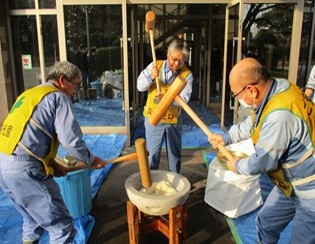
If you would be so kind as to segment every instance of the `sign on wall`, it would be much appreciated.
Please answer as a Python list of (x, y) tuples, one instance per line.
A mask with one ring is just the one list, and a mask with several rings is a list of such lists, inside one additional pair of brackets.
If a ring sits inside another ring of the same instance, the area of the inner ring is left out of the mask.
[(22, 66), (24, 70), (31, 70), (32, 68), (32, 62), (31, 55), (22, 55)]

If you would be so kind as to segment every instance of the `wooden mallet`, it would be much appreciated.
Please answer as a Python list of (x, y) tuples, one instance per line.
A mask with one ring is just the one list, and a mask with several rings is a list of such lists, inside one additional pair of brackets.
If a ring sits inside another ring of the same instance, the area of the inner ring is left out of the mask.
[(186, 85), (186, 81), (178, 75), (172, 84), (159, 102), (157, 106), (150, 117), (149, 118), (149, 123), (152, 125), (156, 125), (165, 114), (167, 111), (172, 102), (174, 101), (176, 96), (181, 92)]
[(144, 138), (140, 138), (135, 141), (135, 143), (136, 151), (138, 156), (138, 160), (139, 170), (141, 178), (142, 186), (145, 188), (147, 188), (151, 186), (152, 184), (151, 174), (150, 172), (148, 159), (148, 155), (146, 147), (146, 143)]
[[(156, 17), (154, 12), (152, 11), (148, 11), (146, 14), (145, 25), (145, 29), (149, 34), (150, 42), (151, 46), (151, 50), (153, 58), (153, 63), (155, 67), (156, 65), (156, 56), (154, 42), (154, 30)], [(157, 89), (157, 95), (161, 94), (160, 93), (160, 87), (159, 76), (157, 76), (155, 80)]]
[[(183, 108), (186, 112), (195, 122), (208, 137), (211, 137), (213, 134), (198, 116), (183, 100), (179, 95), (182, 90), (185, 86), (186, 82), (181, 76), (177, 76), (173, 83), (169, 88), (158, 104), (156, 108), (151, 115), (149, 119), (149, 123), (152, 125), (156, 125), (164, 115), (169, 107), (174, 101), (175, 100), (177, 104)], [(227, 158), (231, 162), (234, 158), (226, 148), (221, 144), (219, 144), (218, 147)]]
[[(82, 162), (78, 162), (74, 165), (67, 165), (67, 164), (63, 159), (58, 156), (55, 157), (55, 162), (64, 167), (65, 167), (67, 172), (70, 172), (86, 168), (88, 168), (88, 166)], [(106, 161), (108, 164), (113, 163), (118, 163), (128, 161), (138, 160), (138, 156), (137, 152), (136, 152), (121, 156), (117, 158), (106, 160)]]

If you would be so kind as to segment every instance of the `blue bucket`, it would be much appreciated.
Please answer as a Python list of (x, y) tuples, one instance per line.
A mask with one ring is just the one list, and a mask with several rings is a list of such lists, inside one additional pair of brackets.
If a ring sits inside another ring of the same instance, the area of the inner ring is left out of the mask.
[(70, 214), (74, 219), (83, 216), (87, 214), (91, 211), (92, 207), (91, 183), (90, 177), (90, 173), (91, 173), (90, 169), (83, 169), (77, 171), (69, 172), (66, 176), (62, 177), (54, 177), (55, 180), (59, 186), (61, 194)]
[(97, 91), (97, 96), (99, 99), (102, 95), (102, 83), (99, 81), (95, 81), (90, 83), (91, 84), (91, 88), (95, 88)]

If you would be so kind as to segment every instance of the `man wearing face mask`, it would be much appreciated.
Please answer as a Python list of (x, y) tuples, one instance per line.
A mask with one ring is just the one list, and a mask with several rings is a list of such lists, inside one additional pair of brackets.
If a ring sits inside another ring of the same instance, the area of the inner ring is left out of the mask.
[(314, 229), (315, 225), (315, 155), (314, 151), (315, 137), (315, 106), (297, 86), (285, 80), (273, 79), (267, 69), (253, 58), (246, 58), (237, 63), (230, 72), (230, 87), (234, 95), (243, 105), (251, 107), (255, 112), (244, 121), (231, 127), (229, 131), (222, 135), (214, 134), (209, 140), (213, 147), (217, 149), (218, 143), (227, 144), (235, 143), (251, 137), (255, 145), (256, 153), (246, 158), (238, 159), (228, 162), (229, 169), (237, 174), (246, 175), (256, 175), (266, 172), (275, 185), (257, 216), (256, 222), (258, 243), (277, 243), (282, 230), (294, 219), (291, 243), (315, 243)]

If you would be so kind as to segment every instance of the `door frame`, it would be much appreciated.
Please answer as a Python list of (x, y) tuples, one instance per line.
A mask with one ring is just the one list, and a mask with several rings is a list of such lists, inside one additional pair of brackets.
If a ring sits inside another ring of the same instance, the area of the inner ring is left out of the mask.
[[(229, 54), (227, 53), (228, 43), (228, 38), (229, 16), (230, 8), (235, 6), (239, 3), (239, 21), (238, 25), (237, 46), (237, 62), (242, 59), (242, 25), (244, 13), (244, 4), (266, 3), (283, 4), (295, 4), (294, 9), (292, 31), (295, 35), (291, 35), (291, 46), (295, 48), (291, 48), (289, 60), (289, 70), (287, 79), (296, 85), (297, 79), (300, 47), (304, 8), (304, 0), (299, 1), (295, 0), (280, 1), (276, 0), (260, 1), (262, 0), (232, 0), (227, 4), (226, 13), (225, 31), (224, 46), (224, 56), (223, 75), (223, 79), (221, 115), (221, 127), (224, 128), (225, 121), (225, 96), (231, 94), (226, 94), (227, 71), (227, 59)], [(237, 116), (239, 105), (237, 98), (234, 107), (233, 123), (237, 122)]]
[[(122, 21), (123, 37), (122, 46), (123, 52), (124, 92), (124, 103), (123, 107), (125, 112), (125, 126), (109, 127), (81, 127), (84, 133), (120, 133), (128, 135), (128, 141), (130, 141), (130, 113), (129, 94), (128, 87), (129, 83), (128, 78), (128, 52), (127, 19), (127, 6), (135, 4), (178, 4), (177, 0), (116, 0), (87, 0), (56, 0), (56, 9), (39, 9), (38, 5), (38, 1), (35, 1), (35, 9), (24, 9), (8, 10), (9, 16), (35, 15), (37, 22), (37, 32), (41, 34), (41, 15), (57, 15), (57, 20), (59, 51), (60, 60), (66, 60), (66, 44), (64, 18), (64, 14), (63, 9), (65, 5), (122, 5)], [(295, 4), (294, 11), (292, 36), (291, 41), (291, 46), (294, 45), (294, 49), (291, 49), (290, 56), (289, 70), (288, 79), (295, 84), (298, 71), (299, 55), (304, 5), (304, 0), (286, 0), (282, 1), (276, 0), (214, 0), (184, 0), (180, 3), (195, 4), (226, 4), (225, 28), (224, 49), (223, 81), (222, 90), (221, 126), (224, 127), (225, 104), (224, 99), (226, 95), (227, 67), (227, 34), (229, 15), (229, 11), (232, 6), (239, 4), (239, 31), (237, 49), (237, 60), (241, 60), (241, 51), (242, 21), (244, 13), (244, 4), (265, 3), (284, 3)], [(44, 66), (44, 46), (42, 36), (38, 35), (41, 76), (42, 81), (45, 81), (46, 76)], [(9, 33), (9, 40), (12, 45), (12, 35)], [(14, 61), (11, 66), (15, 69)], [(13, 71), (13, 79), (16, 81), (15, 76)], [(135, 18), (130, 17), (131, 21)], [(14, 54), (11, 48), (11, 54)]]
[[(226, 103), (226, 96), (230, 96), (230, 94), (227, 94), (227, 82), (228, 78), (227, 77), (227, 72), (231, 71), (226, 69), (228, 69), (228, 49), (229, 33), (230, 13), (230, 9), (234, 6), (239, 5), (238, 17), (239, 16), (238, 22), (237, 37), (233, 38), (232, 42), (236, 41), (237, 45), (236, 52), (236, 62), (237, 62), (242, 59), (241, 58), (241, 54), (242, 34), (242, 30), (243, 8), (244, 4), (240, 1), (242, 0), (236, 0), (234, 1), (230, 1), (230, 3), (226, 6), (225, 25), (224, 49), (223, 74), (222, 94), (221, 113), (221, 127), (225, 129), (225, 116), (227, 111), (225, 110), (226, 106), (225, 101)], [(235, 114), (237, 113), (238, 107), (238, 102), (235, 102), (233, 116), (233, 123), (235, 120)], [(234, 65), (233, 63), (232, 66)]]

